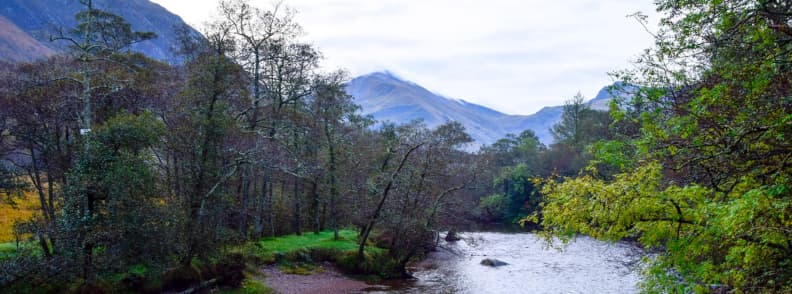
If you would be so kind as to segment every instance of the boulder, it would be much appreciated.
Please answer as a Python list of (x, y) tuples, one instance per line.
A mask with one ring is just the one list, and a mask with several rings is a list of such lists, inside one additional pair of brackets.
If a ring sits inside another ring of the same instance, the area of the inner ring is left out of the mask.
[(445, 238), (445, 241), (450, 242), (455, 242), (461, 240), (461, 239), (458, 235), (454, 230), (452, 230), (448, 232)]
[(485, 266), (496, 267), (508, 265), (508, 263), (501, 261), (497, 259), (492, 259), (486, 258), (488, 259), (483, 259), (480, 263), (480, 264)]

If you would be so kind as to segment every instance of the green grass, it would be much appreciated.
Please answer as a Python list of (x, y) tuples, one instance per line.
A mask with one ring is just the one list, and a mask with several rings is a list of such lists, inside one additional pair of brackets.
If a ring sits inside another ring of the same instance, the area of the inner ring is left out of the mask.
[(39, 257), (42, 255), (42, 250), (36, 243), (28, 241), (24, 241), (19, 243), (19, 248), (17, 248), (16, 242), (0, 243), (0, 261), (9, 258), (17, 256), (19, 254), (25, 254), (34, 256)]
[(0, 243), (0, 260), (16, 255), (17, 247), (15, 243), (14, 242), (10, 242), (8, 243)]
[[(250, 242), (232, 249), (231, 253), (240, 254), (247, 262), (257, 264), (278, 264), (282, 271), (292, 274), (306, 275), (322, 269), (316, 262), (328, 261), (334, 263), (345, 271), (367, 275), (387, 276), (387, 271), (391, 265), (385, 257), (386, 250), (372, 245), (366, 247), (366, 258), (364, 262), (359, 262), (356, 254), (358, 247), (358, 233), (354, 230), (345, 229), (339, 231), (339, 239), (335, 241), (333, 231), (326, 231), (315, 234), (311, 232), (300, 235), (289, 235), (272, 238), (267, 238), (254, 242)], [(229, 289), (220, 292), (226, 294), (259, 293), (269, 293), (269, 289), (261, 281), (248, 275), (241, 288), (237, 289)]]
[(275, 253), (286, 253), (302, 249), (314, 249), (318, 248), (345, 251), (357, 250), (358, 246), (357, 239), (357, 232), (353, 230), (339, 230), (339, 240), (333, 240), (333, 232), (327, 231), (319, 233), (321, 234), (307, 233), (300, 235), (289, 235), (276, 238), (268, 238), (259, 242), (262, 248), (264, 253), (274, 254)]
[[(332, 231), (326, 231), (315, 234), (311, 232), (300, 235), (289, 235), (273, 238), (266, 238), (256, 242), (252, 242), (236, 249), (236, 250), (249, 258), (253, 257), (264, 263), (271, 263), (289, 261), (306, 261), (311, 254), (323, 256), (335, 256), (341, 253), (354, 253), (358, 248), (357, 238), (358, 234), (355, 230), (339, 230), (339, 240), (334, 240)], [(383, 249), (372, 246), (366, 246), (366, 252), (370, 254), (383, 252)], [(325, 260), (325, 258), (319, 256), (318, 260)]]

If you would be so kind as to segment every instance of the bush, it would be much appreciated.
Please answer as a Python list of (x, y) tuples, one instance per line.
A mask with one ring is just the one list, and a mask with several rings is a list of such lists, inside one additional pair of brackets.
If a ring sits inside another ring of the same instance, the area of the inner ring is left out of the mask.
[(165, 273), (163, 280), (164, 283), (163, 290), (180, 292), (188, 289), (192, 286), (201, 282), (202, 278), (199, 270), (194, 266), (191, 265), (187, 266), (180, 266), (172, 269)]
[(218, 285), (232, 287), (240, 287), (245, 279), (244, 273), (245, 269), (245, 260), (243, 255), (239, 254), (229, 254), (214, 266), (213, 274), (215, 275), (218, 280)]
[(336, 263), (341, 269), (350, 274), (361, 275), (376, 275), (382, 278), (388, 279), (397, 278), (404, 278), (405, 274), (401, 268), (398, 261), (384, 253), (379, 252), (375, 253), (366, 253), (362, 261), (359, 259), (357, 253), (349, 251), (351, 252), (345, 252), (339, 256)]
[(242, 283), (241, 288), (223, 291), (220, 293), (227, 294), (269, 294), (274, 292), (262, 282), (258, 280), (251, 278), (246, 278)]

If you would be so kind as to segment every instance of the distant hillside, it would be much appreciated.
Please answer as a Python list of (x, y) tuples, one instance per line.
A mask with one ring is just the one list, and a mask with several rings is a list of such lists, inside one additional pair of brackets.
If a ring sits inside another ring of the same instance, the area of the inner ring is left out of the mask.
[[(26, 61), (44, 57), (54, 52), (63, 50), (63, 44), (49, 42), (49, 38), (57, 28), (71, 29), (76, 25), (75, 14), (84, 8), (77, 0), (1, 0), (0, 5), (0, 17), (4, 17), (0, 24), (0, 60), (13, 61)], [(174, 62), (177, 58), (170, 52), (176, 41), (174, 27), (185, 25), (184, 21), (178, 16), (158, 5), (147, 0), (94, 0), (95, 8), (113, 12), (125, 18), (132, 26), (133, 30), (140, 31), (151, 31), (159, 35), (157, 39), (140, 43), (133, 46), (132, 50), (141, 52), (153, 58), (165, 61)]]
[[(463, 124), (477, 143), (475, 147), (491, 144), (510, 133), (517, 134), (528, 129), (533, 130), (544, 144), (549, 145), (553, 140), (549, 128), (560, 120), (564, 106), (545, 107), (533, 115), (508, 115), (483, 106), (457, 99), (448, 98), (434, 93), (412, 82), (407, 81), (387, 72), (377, 72), (353, 79), (347, 86), (347, 91), (362, 108), (362, 113), (371, 115), (377, 120), (398, 123), (405, 123), (415, 119), (421, 119), (432, 128), (448, 121), (457, 121)], [(594, 109), (607, 110), (611, 96), (605, 87), (589, 103)]]
[(55, 54), (55, 51), (41, 43), (19, 28), (13, 23), (4, 17), (0, 15), (0, 59), (7, 61), (32, 61), (39, 57), (46, 57)]

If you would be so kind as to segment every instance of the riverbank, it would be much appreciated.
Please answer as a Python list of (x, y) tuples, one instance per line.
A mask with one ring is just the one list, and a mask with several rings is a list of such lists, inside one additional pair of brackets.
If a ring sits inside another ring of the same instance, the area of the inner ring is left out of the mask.
[(330, 263), (324, 263), (319, 265), (310, 273), (305, 275), (289, 273), (276, 266), (264, 266), (259, 271), (265, 275), (264, 283), (275, 293), (284, 294), (332, 294), (355, 293), (361, 293), (366, 289), (371, 287), (371, 285), (344, 275), (340, 269)]
[[(345, 274), (354, 274), (361, 279), (380, 279), (393, 270), (386, 267), (393, 264), (387, 260), (386, 250), (369, 243), (364, 253), (366, 257), (363, 261), (357, 259), (358, 240), (358, 232), (353, 230), (340, 230), (338, 240), (330, 230), (317, 233), (310, 232), (299, 235), (288, 235), (264, 239), (239, 246), (231, 250), (232, 254), (239, 254), (248, 264), (246, 283), (259, 283), (277, 293), (356, 293), (372, 286)], [(235, 294), (234, 289), (229, 289)], [(243, 290), (239, 293), (247, 293)]]

